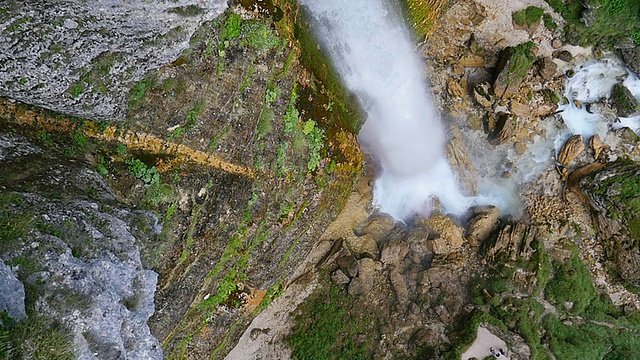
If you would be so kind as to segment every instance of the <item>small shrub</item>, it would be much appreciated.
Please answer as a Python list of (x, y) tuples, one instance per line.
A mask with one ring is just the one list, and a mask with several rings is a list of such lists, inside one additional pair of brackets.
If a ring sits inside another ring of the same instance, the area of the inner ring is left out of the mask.
[(542, 17), (544, 13), (543, 9), (534, 6), (530, 6), (525, 9), (514, 12), (512, 15), (513, 22), (517, 25), (524, 27), (530, 27), (535, 24), (539, 22)]
[(294, 105), (289, 105), (285, 113), (284, 118), (284, 132), (288, 134), (290, 133), (296, 128), (299, 121), (299, 112)]
[(254, 49), (259, 51), (272, 49), (277, 47), (283, 43), (281, 39), (270, 29), (268, 25), (263, 22), (257, 21), (251, 21), (243, 24), (242, 29), (243, 39), (242, 37), (241, 43)]
[(240, 36), (242, 23), (243, 23), (241, 16), (235, 13), (230, 13), (223, 25), (220, 36), (220, 41), (222, 42), (226, 40), (231, 40), (236, 38)]
[(558, 27), (557, 23), (554, 21), (551, 15), (545, 13), (543, 16), (543, 20), (544, 26), (548, 29), (552, 31), (556, 31)]

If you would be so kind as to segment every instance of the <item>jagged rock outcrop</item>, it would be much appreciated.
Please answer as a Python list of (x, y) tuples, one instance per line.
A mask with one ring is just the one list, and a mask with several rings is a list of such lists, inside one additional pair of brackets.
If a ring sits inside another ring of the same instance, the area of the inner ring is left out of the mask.
[(627, 117), (639, 111), (639, 107), (637, 100), (628, 88), (617, 82), (613, 87), (610, 100), (614, 109), (619, 117)]
[(446, 156), (452, 168), (455, 172), (458, 178), (462, 192), (467, 196), (473, 196), (477, 195), (478, 189), (477, 183), (478, 175), (476, 170), (472, 162), (468, 151), (465, 145), (461, 134), (458, 128), (452, 127), (450, 134), (450, 140), (447, 145), (446, 150)]
[(112, 1), (102, 0), (53, 2), (30, 1), (5, 1), (0, 14), (0, 95), (68, 114), (91, 119), (110, 120), (124, 119), (130, 88), (151, 70), (175, 60), (183, 50), (187, 48), (192, 34), (203, 23), (220, 15), (227, 7), (227, 0), (196, 1), (192, 0), (127, 1), (119, 0)]
[(470, 244), (476, 246), (486, 240), (492, 232), (496, 229), (498, 220), (500, 215), (500, 209), (494, 206), (479, 206), (472, 209), (473, 211), (473, 216), (467, 228), (467, 238)]
[(636, 286), (640, 287), (640, 272), (637, 266), (640, 261), (640, 215), (640, 206), (638, 199), (640, 192), (640, 166), (629, 160), (622, 159), (608, 164), (592, 174), (583, 178), (580, 182), (580, 186), (587, 198), (593, 210), (592, 216), (600, 237), (610, 255), (609, 260), (610, 266), (614, 267), (623, 279)]
[[(13, 220), (0, 226), (10, 227), (13, 231), (8, 239), (3, 240), (0, 256), (5, 263), (15, 266), (19, 280), (31, 289), (28, 317), (36, 316), (57, 320), (71, 331), (76, 355), (82, 359), (111, 358), (162, 359), (162, 351), (158, 340), (151, 335), (147, 321), (154, 311), (154, 295), (158, 274), (143, 267), (141, 257), (141, 244), (156, 235), (160, 230), (154, 213), (143, 211), (130, 211), (119, 206), (107, 183), (87, 164), (76, 159), (67, 158), (52, 148), (44, 149), (21, 135), (0, 133), (0, 161), (3, 171), (0, 181), (4, 201), (0, 206), (0, 218)], [(16, 300), (21, 297), (15, 292)]]
[(10, 267), (6, 265), (0, 257), (0, 312), (6, 311), (7, 315), (13, 319), (18, 320), (26, 316), (25, 307), (25, 291), (24, 286), (16, 277)]
[(445, 256), (460, 249), (465, 244), (464, 233), (464, 229), (458, 226), (447, 216), (440, 214), (435, 214), (428, 218), (416, 220), (416, 224), (426, 229), (433, 234), (434, 238), (431, 242), (432, 249), (435, 254)]

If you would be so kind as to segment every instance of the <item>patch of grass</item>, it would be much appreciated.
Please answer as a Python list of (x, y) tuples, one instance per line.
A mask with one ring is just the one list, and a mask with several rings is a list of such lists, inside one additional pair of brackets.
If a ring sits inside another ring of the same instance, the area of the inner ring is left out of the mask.
[(87, 147), (88, 143), (88, 139), (86, 135), (81, 131), (77, 130), (73, 133), (72, 137), (74, 142), (79, 148), (83, 148)]
[(321, 154), (320, 152), (324, 146), (324, 132), (316, 126), (315, 121), (311, 120), (307, 120), (303, 125), (303, 133), (306, 135), (309, 147), (309, 159), (307, 165), (308, 171), (314, 171), (320, 164), (321, 158)]
[(287, 170), (286, 161), (288, 147), (288, 143), (284, 142), (278, 146), (278, 147), (276, 151), (276, 173), (278, 177), (281, 177), (286, 174)]
[(131, 90), (129, 94), (129, 99), (128, 103), (130, 108), (134, 108), (140, 106), (142, 103), (146, 94), (147, 90), (151, 88), (153, 84), (152, 80), (148, 79), (143, 79), (136, 84)]
[(150, 184), (155, 181), (159, 181), (160, 176), (155, 166), (149, 168), (145, 163), (140, 160), (135, 158), (131, 158), (126, 160), (125, 161), (131, 174), (135, 177), (142, 180), (147, 184)]
[(593, 285), (589, 271), (580, 259), (575, 249), (570, 258), (564, 264), (556, 264), (555, 269), (554, 276), (549, 282), (546, 288), (546, 295), (549, 300), (563, 308), (563, 302), (572, 302), (573, 306), (570, 311), (575, 314), (582, 314), (596, 296), (596, 291)]
[(205, 106), (205, 102), (203, 100), (199, 100), (195, 102), (195, 103), (188, 113), (186, 117), (184, 128), (188, 131), (192, 130), (197, 125), (197, 121), (203, 110)]
[(284, 133), (288, 134), (292, 133), (296, 129), (300, 119), (299, 116), (299, 112), (294, 105), (289, 105), (286, 110), (284, 116)]
[(552, 31), (556, 31), (558, 29), (558, 25), (553, 19), (551, 15), (545, 13), (543, 16), (543, 23), (546, 28)]
[(369, 316), (357, 317), (353, 311), (355, 300), (334, 284), (330, 287), (318, 289), (300, 306), (291, 335), (287, 339), (293, 349), (293, 358), (300, 360), (312, 359), (316, 360), (331, 359), (369, 359), (372, 355), (366, 346), (378, 343), (378, 336), (374, 321)]
[(36, 137), (45, 143), (45, 144), (50, 146), (53, 145), (53, 141), (51, 136), (52, 135), (48, 133), (43, 131), (39, 131), (36, 133)]
[(543, 9), (534, 6), (530, 6), (524, 9), (517, 11), (512, 14), (512, 19), (515, 24), (524, 27), (530, 27), (535, 24), (539, 22), (542, 17), (544, 13)]
[(73, 346), (71, 332), (60, 323), (46, 318), (42, 316), (30, 315), (27, 318), (17, 322), (7, 320), (5, 315), (0, 323), (0, 358), (7, 359), (36, 359), (59, 360), (68, 360), (75, 359), (76, 355)]
[(85, 90), (85, 83), (82, 81), (78, 81), (73, 83), (69, 86), (68, 91), (73, 98), (78, 98)]
[(225, 20), (225, 22), (223, 23), (220, 35), (220, 41), (230, 40), (234, 39), (240, 36), (241, 32), (241, 28), (243, 21), (240, 15), (235, 13), (231, 12)]
[(256, 139), (259, 140), (263, 139), (266, 135), (272, 132), (272, 123), (275, 116), (273, 110), (269, 107), (264, 107), (260, 115), (256, 129)]

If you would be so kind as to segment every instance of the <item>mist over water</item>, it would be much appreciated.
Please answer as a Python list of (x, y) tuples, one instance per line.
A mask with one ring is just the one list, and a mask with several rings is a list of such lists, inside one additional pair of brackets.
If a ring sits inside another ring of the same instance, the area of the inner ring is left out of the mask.
[(311, 18), (315, 34), (328, 54), (347, 88), (359, 97), (368, 115), (359, 135), (359, 140), (364, 149), (379, 163), (380, 170), (374, 186), (374, 202), (383, 211), (398, 219), (406, 220), (414, 216), (428, 215), (431, 211), (432, 198), (437, 198), (442, 205), (444, 213), (462, 213), (467, 209), (470, 199), (464, 197), (459, 190), (456, 177), (445, 159), (444, 152), (446, 136), (437, 112), (432, 104), (422, 64), (414, 51), (410, 35), (398, 11), (387, 0), (301, 0)]

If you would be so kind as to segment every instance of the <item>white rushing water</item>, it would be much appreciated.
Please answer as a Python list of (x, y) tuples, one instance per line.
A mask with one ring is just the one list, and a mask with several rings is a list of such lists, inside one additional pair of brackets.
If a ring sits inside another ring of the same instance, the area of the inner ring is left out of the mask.
[(374, 203), (383, 211), (398, 219), (405, 220), (417, 215), (428, 215), (431, 210), (432, 198), (437, 198), (443, 206), (443, 212), (460, 214), (466, 210), (470, 200), (464, 197), (459, 190), (456, 178), (444, 156), (446, 136), (438, 115), (431, 101), (422, 63), (414, 52), (413, 43), (405, 24), (389, 0), (301, 0), (311, 17), (316, 36), (330, 56), (346, 87), (360, 98), (368, 115), (359, 135), (360, 143), (379, 163), (381, 169), (376, 180), (374, 190)]

